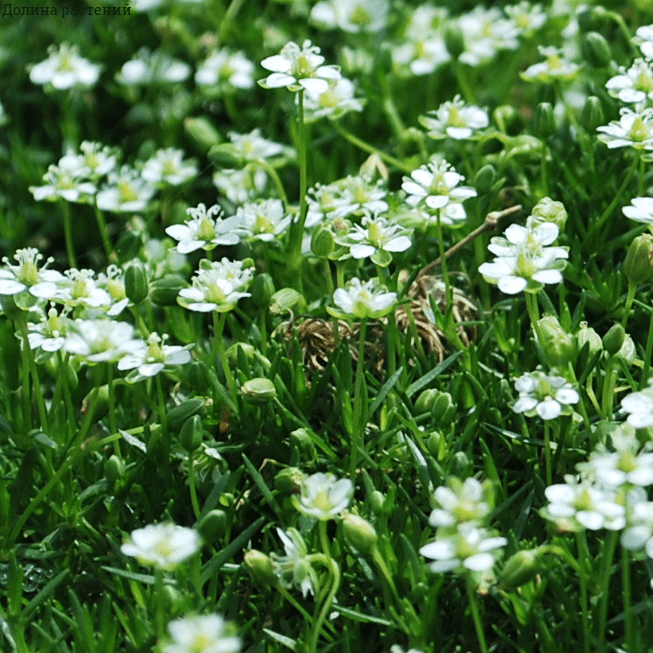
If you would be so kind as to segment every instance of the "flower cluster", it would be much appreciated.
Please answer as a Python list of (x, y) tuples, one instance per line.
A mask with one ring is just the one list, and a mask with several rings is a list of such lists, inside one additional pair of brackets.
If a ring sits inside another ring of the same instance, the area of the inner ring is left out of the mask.
[(547, 375), (539, 371), (521, 375), (515, 382), (515, 388), (519, 393), (519, 398), (512, 407), (516, 413), (523, 413), (530, 417), (537, 415), (545, 420), (555, 419), (561, 415), (567, 415), (573, 412), (571, 406), (580, 401), (580, 396), (568, 381), (560, 376)]

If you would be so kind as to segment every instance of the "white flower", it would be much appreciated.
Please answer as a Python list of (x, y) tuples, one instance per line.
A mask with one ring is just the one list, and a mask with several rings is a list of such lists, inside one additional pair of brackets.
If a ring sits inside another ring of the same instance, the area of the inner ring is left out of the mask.
[(78, 319), (71, 326), (63, 346), (66, 351), (79, 357), (88, 364), (116, 362), (124, 356), (137, 350), (140, 345), (140, 340), (133, 339), (134, 329), (130, 324), (109, 319), (93, 319), (82, 320)]
[(324, 0), (314, 5), (310, 14), (310, 21), (320, 28), (327, 29), (338, 28), (348, 33), (371, 32), (377, 32), (385, 26), (389, 9), (389, 3), (385, 0)]
[(332, 474), (317, 473), (302, 480), (299, 496), (293, 494), (292, 498), (295, 508), (304, 514), (322, 521), (332, 519), (348, 507), (353, 493), (353, 483), (348, 479), (338, 479)]
[(354, 225), (348, 233), (340, 237), (336, 237), (336, 242), (349, 248), (351, 256), (356, 259), (362, 259), (370, 257), (375, 264), (385, 267), (392, 261), (391, 252), (399, 252), (404, 251), (410, 247), (412, 243), (410, 238), (411, 230), (403, 228), (399, 225), (389, 223), (387, 219), (379, 216), (374, 217), (367, 215), (362, 218), (362, 226)]
[(34, 248), (24, 248), (16, 251), (14, 257), (19, 265), (12, 265), (6, 256), (2, 260), (7, 269), (0, 269), (0, 295), (15, 295), (27, 290), (33, 296), (42, 299), (52, 299), (56, 294), (57, 288), (56, 284), (64, 278), (62, 274), (53, 270), (48, 270), (47, 265), (54, 259), (48, 259), (45, 265), (39, 269), (38, 264), (44, 257)]
[(159, 51), (153, 53), (147, 48), (141, 48), (133, 58), (124, 64), (120, 71), (116, 76), (116, 80), (123, 85), (144, 85), (160, 83), (181, 83), (189, 77), (191, 70), (189, 65), (177, 59), (173, 59)]
[(183, 254), (187, 254), (201, 248), (211, 250), (220, 245), (233, 245), (238, 243), (240, 238), (235, 230), (238, 226), (240, 221), (235, 217), (224, 219), (221, 209), (216, 204), (207, 210), (204, 204), (200, 203), (196, 208), (189, 208), (186, 212), (193, 217), (182, 225), (173, 225), (165, 229), (167, 234), (179, 242), (177, 246), (177, 251)]
[(328, 80), (340, 79), (340, 72), (336, 66), (329, 65), (323, 66), (324, 57), (319, 54), (320, 48), (312, 45), (310, 40), (305, 40), (301, 48), (294, 42), (287, 43), (282, 49), (280, 54), (265, 58), (261, 63), (264, 68), (274, 72), (263, 80), (258, 83), (265, 88), (287, 87), (291, 92), (306, 89), (316, 92), (325, 92), (328, 88)]
[(134, 530), (131, 534), (131, 540), (121, 545), (121, 551), (124, 555), (135, 557), (141, 564), (154, 566), (165, 570), (172, 569), (184, 560), (196, 553), (200, 547), (200, 537), (196, 530), (176, 525), (172, 523), (151, 524), (143, 528)]
[(538, 81), (546, 83), (551, 83), (556, 80), (569, 80), (575, 77), (579, 69), (578, 65), (564, 60), (561, 55), (559, 48), (539, 46), (538, 48), (541, 55), (547, 58), (545, 61), (532, 65), (519, 75), (526, 81)]
[(321, 92), (307, 91), (304, 102), (305, 118), (309, 123), (324, 117), (334, 120), (351, 111), (363, 111), (363, 101), (354, 98), (354, 84), (346, 78), (330, 81), (327, 89)]
[(492, 262), (487, 262), (479, 266), (479, 271), (487, 282), (497, 283), (500, 290), (507, 294), (516, 294), (524, 290), (528, 292), (538, 292), (544, 284), (559, 283), (562, 279), (561, 270), (564, 266), (568, 253), (565, 248), (544, 246), (554, 241), (558, 234), (558, 227), (553, 223), (545, 223), (525, 228), (513, 224), (505, 230), (504, 237), (493, 238), (488, 248), (499, 256)]
[(74, 171), (61, 166), (50, 165), (43, 178), (46, 184), (38, 187), (33, 186), (29, 189), (36, 201), (48, 200), (55, 201), (62, 198), (70, 202), (86, 202), (96, 193), (96, 186), (84, 178), (91, 170), (87, 168), (79, 169)]
[(445, 161), (439, 163), (429, 163), (412, 172), (410, 177), (403, 177), (402, 189), (409, 194), (405, 201), (412, 207), (425, 207), (431, 211), (436, 211), (443, 208), (451, 202), (461, 202), (468, 198), (476, 196), (476, 190), (470, 187), (458, 186), (465, 178), (455, 171), (452, 166)]
[(446, 527), (444, 528), (454, 527), (461, 523), (482, 521), (490, 513), (490, 505), (485, 501), (483, 486), (479, 481), (471, 477), (462, 482), (457, 478), (451, 477), (449, 481), (450, 487), (440, 486), (434, 491), (434, 499), (440, 507), (433, 510), (430, 515), (429, 520), (430, 525), (437, 528)]
[(71, 151), (62, 157), (58, 163), (59, 167), (70, 172), (73, 176), (78, 177), (88, 176), (95, 180), (100, 177), (107, 174), (116, 168), (118, 157), (114, 148), (109, 147), (97, 142), (83, 141), (80, 146), (81, 154)]
[(632, 200), (632, 206), (623, 207), (622, 211), (628, 218), (648, 225), (653, 228), (653, 197), (639, 197)]
[(653, 502), (647, 501), (645, 491), (635, 494), (631, 491), (628, 495), (628, 511), (627, 526), (623, 531), (620, 538), (621, 544), (625, 549), (638, 551), (644, 549), (649, 558), (653, 558)]
[(540, 4), (533, 5), (526, 0), (523, 0), (516, 5), (508, 6), (504, 7), (504, 11), (515, 24), (523, 35), (529, 36), (545, 24), (547, 20), (547, 15)]
[(488, 126), (489, 120), (487, 112), (473, 105), (467, 105), (458, 94), (451, 102), (445, 102), (435, 111), (419, 117), (420, 123), (429, 130), (428, 134), (431, 138), (438, 139), (448, 137), (458, 140), (462, 140), (470, 138), (476, 130), (482, 129)]
[(28, 341), (31, 349), (41, 349), (46, 352), (53, 352), (61, 350), (64, 344), (68, 329), (72, 321), (63, 314), (58, 314), (55, 308), (50, 308), (46, 319), (37, 324), (32, 323), (28, 323)]
[(653, 150), (653, 108), (647, 108), (640, 111), (634, 111), (625, 107), (620, 110), (620, 120), (609, 122), (609, 125), (597, 127), (597, 131), (602, 132), (597, 137), (611, 149), (621, 147), (631, 147), (638, 149)]
[(605, 488), (618, 488), (625, 485), (631, 485), (645, 487), (653, 484), (653, 453), (640, 452), (636, 453), (635, 444), (632, 448), (624, 448), (615, 452), (594, 451), (587, 462), (578, 463), (576, 467), (582, 473), (595, 480), (601, 486)]
[(51, 297), (57, 301), (72, 307), (81, 305), (90, 308), (102, 308), (107, 309), (111, 306), (113, 302), (112, 298), (108, 292), (99, 286), (94, 277), (94, 272), (91, 270), (78, 270), (73, 268), (65, 271), (65, 275), (56, 281), (56, 292)]
[(79, 86), (92, 86), (98, 81), (101, 67), (79, 56), (79, 48), (75, 45), (71, 46), (63, 42), (58, 49), (54, 45), (49, 47), (48, 51), (50, 55), (47, 59), (33, 66), (30, 71), (29, 76), (32, 83), (39, 85), (51, 84), (56, 90), (64, 90)]
[(639, 103), (647, 100), (653, 100), (653, 61), (637, 58), (628, 70), (623, 67), (619, 67), (620, 74), (613, 77), (606, 82), (606, 87), (610, 95), (626, 103)]
[(622, 399), (621, 406), (629, 415), (627, 419), (628, 424), (636, 428), (645, 428), (653, 425), (653, 378), (648, 381), (649, 387), (641, 391), (631, 393)]
[(232, 262), (224, 258), (219, 262), (210, 262), (204, 258), (200, 263), (200, 270), (192, 279), (192, 288), (183, 289), (179, 292), (178, 303), (188, 309), (201, 312), (208, 312), (212, 311), (225, 312), (232, 310), (240, 298), (250, 296), (250, 293), (242, 292), (248, 287), (253, 275), (252, 268), (243, 269), (241, 261)]
[(307, 550), (306, 545), (300, 533), (295, 528), (290, 528), (285, 532), (277, 527), (277, 532), (284, 545), (286, 556), (280, 556), (271, 552), (270, 557), (274, 570), (283, 586), (288, 589), (294, 586), (301, 588), (303, 598), (309, 593), (314, 595), (318, 584), (318, 576), (307, 557)]
[(518, 40), (519, 30), (513, 20), (507, 19), (503, 16), (500, 10), (495, 7), (487, 9), (478, 4), (473, 10), (465, 13), (458, 20), (458, 25), (463, 34), (465, 49), (459, 58), (461, 62), (471, 66), (477, 66), (487, 63), (493, 59), (498, 51), (504, 49), (516, 49), (519, 44)]
[(260, 240), (266, 242), (270, 242), (287, 230), (291, 223), (292, 219), (290, 215), (286, 213), (281, 200), (275, 199), (259, 200), (255, 203), (248, 203), (238, 209), (234, 217), (237, 222), (236, 231), (246, 240)]
[(241, 134), (232, 131), (227, 134), (234, 147), (235, 154), (240, 157), (246, 162), (266, 160), (282, 155), (294, 155), (294, 150), (283, 145), (269, 140), (262, 137), (260, 128), (256, 128), (251, 133)]
[(333, 301), (340, 311), (327, 306), (328, 313), (337, 317), (351, 317), (360, 319), (377, 318), (387, 314), (391, 311), (397, 300), (396, 292), (387, 292), (385, 288), (378, 285), (376, 278), (363, 283), (357, 277), (350, 281), (346, 289), (338, 288), (333, 295)]
[(636, 36), (632, 40), (633, 43), (639, 46), (643, 56), (649, 59), (653, 59), (653, 25), (648, 25), (639, 27), (636, 32)]
[(496, 550), (508, 544), (505, 537), (493, 537), (487, 529), (477, 527), (473, 522), (466, 522), (458, 525), (454, 532), (439, 531), (436, 540), (420, 548), (420, 554), (436, 561), (429, 564), (429, 568), (436, 573), (443, 573), (449, 571), (455, 571), (462, 573), (467, 571), (476, 572), (485, 572), (490, 570), (494, 564), (497, 553)]
[(114, 212), (140, 212), (145, 210), (149, 205), (151, 199), (156, 191), (155, 187), (143, 178), (140, 172), (128, 166), (123, 166), (119, 173), (114, 171), (110, 172), (108, 178), (108, 183), (97, 193), (96, 200), (99, 209)]
[(182, 184), (197, 175), (197, 167), (194, 161), (191, 160), (183, 161), (184, 151), (173, 148), (159, 149), (156, 154), (143, 164), (142, 174), (142, 178), (153, 184), (167, 184), (175, 186)]
[(126, 296), (124, 277), (124, 272), (117, 266), (112, 264), (107, 267), (106, 273), (98, 273), (97, 288), (104, 290), (108, 293), (111, 301), (111, 305), (106, 312), (107, 316), (114, 317), (120, 314), (131, 302)]
[(186, 617), (169, 622), (168, 629), (171, 641), (162, 646), (162, 653), (238, 653), (241, 648), (241, 641), (235, 634), (234, 629), (218, 614)]
[(228, 49), (222, 49), (213, 53), (200, 65), (195, 74), (195, 81), (198, 85), (214, 87), (224, 91), (236, 89), (248, 89), (253, 87), (254, 83), (253, 75), (254, 71), (254, 64), (241, 52), (232, 52)]
[(544, 494), (550, 503), (540, 511), (543, 517), (556, 523), (561, 530), (576, 532), (584, 529), (597, 530), (603, 528), (610, 530), (621, 530), (625, 524), (625, 507), (617, 502), (617, 497), (614, 492), (601, 489), (585, 481), (579, 483), (571, 476), (567, 476), (565, 484), (558, 484), (547, 487)]
[(140, 341), (138, 346), (130, 353), (120, 359), (117, 366), (119, 370), (130, 370), (137, 368), (136, 373), (132, 372), (126, 379), (130, 382), (135, 382), (152, 377), (173, 366), (182, 365), (190, 362), (191, 356), (188, 350), (193, 345), (181, 346), (171, 346), (163, 344), (168, 336), (164, 334), (161, 339), (154, 331), (148, 338), (147, 342)]
[(349, 176), (343, 179), (323, 188), (329, 192), (335, 194), (334, 204), (337, 206), (333, 217), (345, 217), (366, 212), (373, 213), (381, 213), (388, 210), (388, 204), (385, 200), (387, 192), (381, 180), (373, 183), (368, 175), (362, 174), (354, 176)]
[(243, 169), (226, 169), (217, 171), (213, 177), (213, 183), (221, 194), (225, 195), (232, 204), (237, 205), (250, 201), (262, 195), (267, 185), (268, 177), (265, 171), (260, 167), (253, 167), (248, 166)]
[(555, 419), (562, 414), (566, 415), (572, 413), (571, 405), (578, 403), (580, 396), (576, 390), (563, 377), (551, 376), (538, 371), (525, 374), (515, 380), (515, 388), (519, 393), (519, 399), (514, 403), (513, 410), (517, 413), (524, 413), (530, 417), (536, 414), (545, 420)]

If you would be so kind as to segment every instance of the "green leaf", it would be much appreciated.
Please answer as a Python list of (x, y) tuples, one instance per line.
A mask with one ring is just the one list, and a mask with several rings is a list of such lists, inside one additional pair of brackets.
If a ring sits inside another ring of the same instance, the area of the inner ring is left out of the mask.
[(434, 368), (414, 382), (406, 389), (406, 394), (409, 398), (416, 393), (429, 384), (453, 363), (463, 352), (460, 350), (451, 355)]
[(263, 632), (264, 632), (275, 640), (291, 650), (296, 651), (297, 641), (270, 630), (266, 628), (263, 628)]

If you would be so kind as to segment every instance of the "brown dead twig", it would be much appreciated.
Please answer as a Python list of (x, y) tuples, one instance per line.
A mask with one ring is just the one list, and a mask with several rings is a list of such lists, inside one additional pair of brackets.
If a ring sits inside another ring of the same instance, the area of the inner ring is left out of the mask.
[[(441, 258), (439, 257), (420, 270), (406, 294), (411, 299), (410, 303), (401, 304), (395, 311), (395, 319), (398, 329), (405, 334), (416, 332), (421, 340), (422, 346), (427, 353), (435, 352), (441, 362), (447, 353), (448, 340), (445, 334), (428, 316), (432, 314), (431, 301), (443, 315), (447, 310), (446, 287), (440, 276), (429, 274), (440, 265)], [(341, 319), (328, 320), (308, 315), (299, 315), (282, 325), (286, 338), (292, 338), (295, 328), (304, 356), (304, 363), (314, 369), (322, 370), (326, 365), (329, 353), (336, 347), (334, 324), (338, 325), (338, 341), (346, 342), (352, 359), (357, 362), (358, 354), (356, 343), (360, 325), (348, 323)], [(478, 311), (476, 303), (457, 287), (452, 287), (452, 317), (457, 326), (457, 335), (467, 347), (476, 337), (476, 327), (472, 323)], [(382, 344), (386, 320), (377, 320), (368, 324), (367, 337), (365, 348), (366, 358), (372, 361), (372, 370), (381, 376), (385, 365), (385, 352)], [(501, 211), (492, 212), (487, 215), (484, 223), (447, 251), (444, 256), (448, 259), (481, 234), (496, 227), (500, 220), (521, 210), (521, 205), (516, 205)]]

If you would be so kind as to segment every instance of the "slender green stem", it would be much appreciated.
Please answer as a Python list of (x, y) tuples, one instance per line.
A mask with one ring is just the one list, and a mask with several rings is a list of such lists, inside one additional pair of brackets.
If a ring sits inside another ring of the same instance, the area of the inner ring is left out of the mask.
[(545, 465), (546, 469), (545, 473), (547, 486), (552, 485), (552, 477), (551, 454), (550, 429), (548, 421), (544, 419), (544, 429), (545, 451)]
[(201, 512), (197, 496), (194, 463), (194, 451), (190, 451), (188, 461), (189, 469), (188, 467), (189, 479), (189, 487), (191, 502), (194, 514), (196, 520), (199, 520)]
[(636, 650), (634, 638), (635, 636), (632, 606), (630, 562), (628, 550), (622, 547), (622, 585), (623, 607), (625, 622), (625, 631), (626, 649), (628, 653), (635, 653)]
[(160, 639), (165, 635), (165, 617), (164, 592), (163, 571), (155, 567), (154, 572), (154, 578), (155, 580), (153, 590), (155, 594), (154, 598), (156, 615), (155, 614), (155, 619), (157, 638)]
[(446, 313), (449, 313), (452, 308), (452, 289), (449, 276), (445, 246), (441, 218), (441, 209), (438, 209), (436, 216), (436, 227), (438, 242), (442, 275), (445, 286), (446, 300)]
[[(289, 266), (291, 271), (297, 271), (301, 264), (302, 257), (301, 250), (304, 228), (307, 212), (307, 202), (306, 198), (308, 170), (307, 157), (307, 136), (304, 118), (304, 94), (302, 89), (297, 95), (297, 142), (299, 173), (299, 214), (296, 221), (292, 226), (291, 235), (289, 240), (290, 252)], [(299, 283), (302, 276), (298, 273), (296, 277)]]
[(64, 229), (65, 241), (68, 263), (69, 268), (77, 268), (72, 231), (72, 219), (70, 205), (67, 201), (63, 200), (64, 224)]
[(628, 285), (628, 291), (622, 319), (622, 325), (625, 331), (628, 320), (630, 315), (630, 311), (637, 289), (637, 284), (629, 282)]
[(236, 384), (228, 363), (225, 350), (223, 336), (224, 325), (226, 320), (226, 313), (213, 312), (214, 328), (214, 340), (211, 357), (211, 364), (215, 366), (216, 353), (220, 359), (228, 390), (233, 400), (234, 406), (238, 406), (237, 399), (237, 389)]
[(338, 565), (333, 559), (329, 558), (330, 568), (332, 581), (330, 589), (324, 601), (317, 617), (312, 624), (312, 632), (308, 650), (311, 653), (317, 653), (317, 645), (320, 633), (340, 584), (340, 571)]
[(601, 414), (604, 419), (610, 419), (612, 414), (614, 395), (614, 389), (616, 382), (617, 374), (617, 370), (615, 370), (615, 358), (611, 355), (607, 360), (605, 372), (603, 379), (602, 397), (601, 406)]
[(363, 391), (365, 360), (365, 345), (367, 321), (362, 319), (359, 329), (359, 338), (358, 357), (355, 381), (355, 391), (353, 415), (353, 434), (351, 446), (350, 465), (349, 474), (352, 480), (355, 481), (359, 446), (363, 447), (363, 439), (365, 427), (366, 417), (363, 413)]
[(391, 573), (377, 547), (375, 546), (372, 555), (374, 561), (380, 571), (391, 591), (394, 600), (398, 609), (401, 607), (401, 598), (398, 592)]
[(109, 238), (105, 219), (104, 215), (95, 202), (94, 205), (95, 214), (99, 232), (102, 240), (105, 253), (108, 261), (112, 261), (114, 258), (113, 249)]
[[(312, 621), (312, 617), (304, 607), (293, 597), (291, 593), (286, 590), (281, 584), (277, 584), (276, 588), (282, 596), (302, 614), (306, 623), (310, 623)], [(331, 633), (336, 633), (335, 629), (332, 624), (327, 621), (324, 626), (328, 627)]]
[(646, 344), (644, 359), (644, 364), (639, 389), (641, 390), (647, 385), (650, 372), (651, 362), (651, 357), (653, 353), (653, 309), (650, 314), (649, 327)]
[(587, 586), (588, 556), (586, 537), (585, 531), (576, 533), (577, 546), (579, 559), (579, 570), (580, 594), (582, 621), (583, 635), (583, 653), (589, 653), (590, 649), (590, 632), (589, 621), (588, 598)]
[(266, 161), (262, 159), (256, 160), (256, 165), (262, 168), (271, 178), (277, 190), (277, 192), (284, 205), (287, 206), (288, 202), (288, 198), (280, 178), (275, 168)]
[(488, 649), (485, 637), (476, 599), (476, 590), (472, 576), (469, 572), (466, 576), (466, 585), (470, 608), (472, 615), (481, 653), (488, 653)]
[(610, 574), (618, 537), (618, 531), (610, 531), (607, 536), (603, 552), (603, 572), (601, 576), (601, 587), (597, 636), (597, 640), (603, 651), (607, 650), (605, 639), (605, 635), (607, 623), (608, 603), (609, 600)]
[[(40, 422), (41, 428), (47, 431), (49, 425), (45, 403), (40, 383), (38, 372), (34, 358), (33, 352), (29, 344), (27, 323), (25, 317), (22, 313), (19, 319), (19, 327), (21, 331), (23, 348), (23, 367), (26, 362), (31, 372), (32, 380)], [(29, 399), (29, 381), (27, 386), (23, 388), (23, 391), (28, 393), (28, 401)], [(31, 422), (31, 404), (28, 412)], [(25, 372), (23, 378), (25, 381), (26, 376)]]
[(327, 525), (325, 520), (320, 520), (318, 526), (320, 541), (323, 552), (327, 558), (331, 559), (331, 554), (327, 531)]
[(168, 442), (167, 433), (167, 414), (165, 400), (165, 394), (164, 396), (160, 375), (155, 375), (155, 382), (157, 394), (157, 398), (159, 418), (159, 422), (161, 425), (162, 435), (166, 443)]

